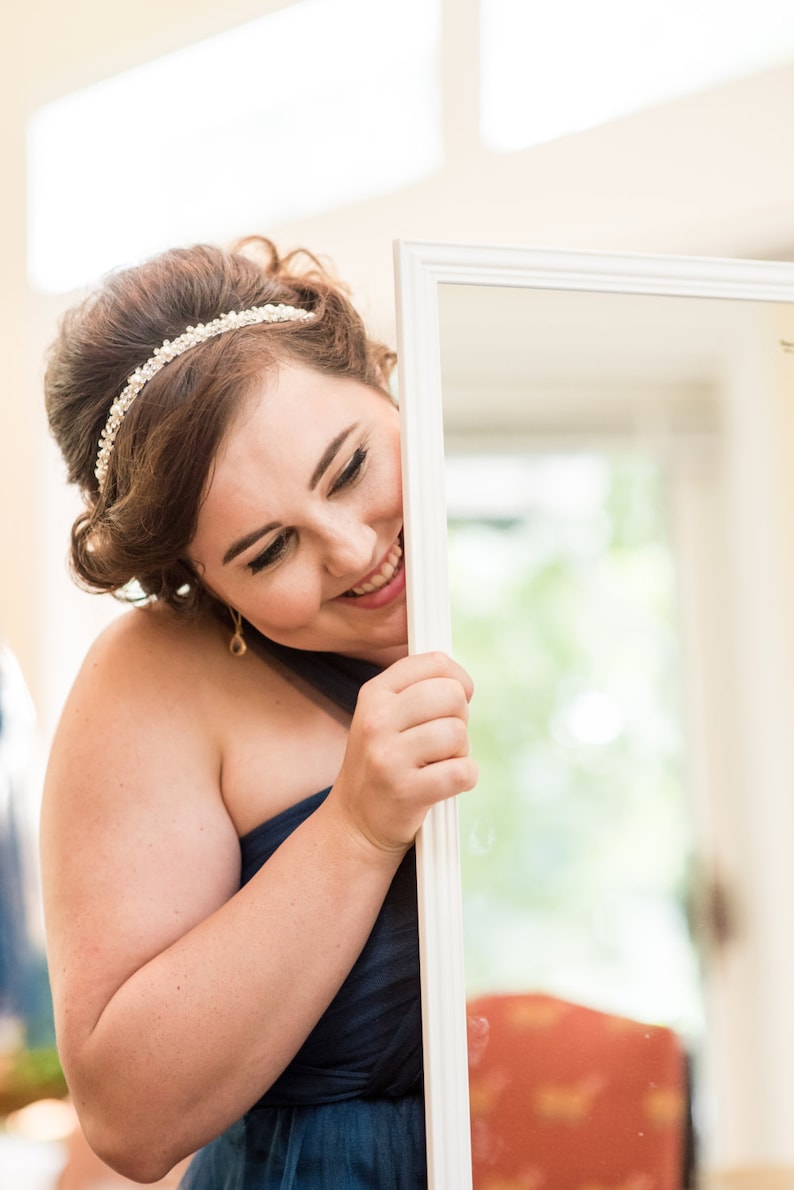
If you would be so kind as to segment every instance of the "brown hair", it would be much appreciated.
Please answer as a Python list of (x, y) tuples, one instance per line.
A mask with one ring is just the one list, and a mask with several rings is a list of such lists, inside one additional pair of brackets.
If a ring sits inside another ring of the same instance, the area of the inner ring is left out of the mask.
[[(71, 563), (76, 580), (84, 587), (129, 599), (154, 598), (179, 608), (195, 608), (208, 598), (186, 557), (214, 459), (232, 417), (257, 380), (284, 360), (302, 363), (327, 374), (348, 376), (384, 390), (394, 363), (393, 353), (369, 338), (341, 283), (310, 253), (295, 251), (281, 258), (270, 240), (250, 236), (227, 251), (206, 244), (167, 252), (142, 265), (110, 275), (102, 289), (65, 315), (49, 357), (44, 386), (50, 427), (65, 459), (69, 480), (80, 486), (86, 505), (71, 529)], [(94, 474), (98, 441), (112, 402), (130, 375), (166, 339), (174, 339), (188, 327), (226, 313), (269, 303), (285, 303), (314, 311), (312, 321), (259, 325), (239, 329), (191, 348), (148, 382), (123, 419), (101, 492)]]

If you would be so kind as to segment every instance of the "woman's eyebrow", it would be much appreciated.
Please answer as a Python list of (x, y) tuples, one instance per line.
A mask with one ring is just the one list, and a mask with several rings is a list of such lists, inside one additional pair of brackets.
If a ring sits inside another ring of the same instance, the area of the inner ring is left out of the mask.
[(231, 545), (224, 555), (222, 563), (225, 566), (236, 558), (272, 530), (280, 527), (278, 522), (271, 522), (266, 525), (251, 532), (239, 539)]
[(358, 423), (352, 423), (337, 435), (328, 446), (320, 459), (311, 477), (310, 484), (310, 490), (314, 490), (325, 472), (331, 464), (347, 438), (357, 427)]
[[(311, 477), (309, 486), (310, 490), (314, 490), (324, 474), (333, 462), (337, 454), (349, 436), (357, 427), (359, 423), (352, 423), (344, 429), (331, 441), (321, 457)], [(252, 546), (265, 535), (280, 526), (280, 522), (270, 522), (264, 526), (254, 530), (236, 541), (229, 547), (224, 555), (222, 565), (227, 565)]]

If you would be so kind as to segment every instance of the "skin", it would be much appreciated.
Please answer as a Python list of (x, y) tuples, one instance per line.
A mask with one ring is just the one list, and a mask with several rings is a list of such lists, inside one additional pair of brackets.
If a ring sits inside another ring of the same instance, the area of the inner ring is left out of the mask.
[[(389, 665), (363, 688), (352, 721), (292, 676), (252, 652), (232, 658), (226, 632), (212, 619), (183, 622), (167, 608), (137, 609), (117, 619), (92, 648), (69, 696), (55, 740), (45, 787), (42, 821), (42, 859), (50, 968), (61, 1057), (88, 1142), (113, 1168), (138, 1181), (153, 1181), (239, 1118), (282, 1071), (334, 996), (365, 942), (396, 870), (431, 805), (475, 785), (466, 727), (472, 687), (468, 674), (443, 653), (407, 657), (404, 579), (400, 565), (385, 586), (358, 599), (343, 594), (367, 581), (394, 550), (402, 524), (397, 414), (388, 398), (358, 382), (287, 364), (244, 405), (219, 454), (189, 556), (210, 588), (273, 638), (296, 647), (330, 649)], [(238, 835), (328, 784), (332, 793), (241, 890)]]
[[(328, 649), (386, 664), (407, 653), (406, 601), (402, 570), (376, 597), (350, 598), (344, 594), (375, 570), (395, 546), (402, 528), (402, 510), (398, 412), (387, 396), (352, 379), (326, 377), (318, 384), (316, 374), (304, 366), (284, 366), (271, 383), (265, 401), (257, 393), (247, 404), (218, 456), (189, 555), (205, 583), (225, 602), (241, 610), (266, 636), (299, 649)], [(228, 560), (223, 559), (246, 541), (251, 543)]]

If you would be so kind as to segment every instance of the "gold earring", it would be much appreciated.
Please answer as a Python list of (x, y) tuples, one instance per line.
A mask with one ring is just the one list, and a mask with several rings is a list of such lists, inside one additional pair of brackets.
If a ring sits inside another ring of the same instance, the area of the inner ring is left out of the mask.
[(242, 622), (242, 618), (239, 612), (230, 607), (229, 610), (235, 627), (235, 631), (229, 642), (229, 650), (232, 655), (239, 657), (244, 655), (247, 650), (247, 645), (243, 635)]

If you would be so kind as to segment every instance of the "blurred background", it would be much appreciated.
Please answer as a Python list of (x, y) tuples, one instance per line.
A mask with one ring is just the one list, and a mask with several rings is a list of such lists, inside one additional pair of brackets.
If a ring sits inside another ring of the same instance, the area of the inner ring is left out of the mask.
[[(790, 146), (794, 93), (794, 10), (788, 0), (458, 0), (226, 0), (27, 1), (0, 14), (0, 244), (0, 322), (5, 380), (0, 401), (0, 641), (3, 661), (0, 796), (0, 1086), (7, 1090), (0, 1188), (51, 1186), (63, 1162), (71, 1116), (19, 1117), (32, 1103), (62, 1104), (63, 1087), (53, 1050), (36, 885), (36, 818), (47, 749), (62, 702), (90, 639), (117, 609), (112, 600), (89, 597), (72, 588), (63, 559), (75, 505), (48, 437), (40, 394), (44, 355), (60, 314), (106, 271), (175, 244), (262, 232), (286, 249), (302, 245), (328, 258), (348, 284), (376, 335), (395, 339), (392, 248), (394, 238), (794, 261), (794, 158)], [(659, 635), (658, 605), (674, 605), (656, 475), (635, 458), (597, 458), (584, 452), (579, 490), (600, 490), (616, 512), (620, 541), (634, 535), (650, 568), (649, 614)], [(556, 732), (611, 745), (617, 737), (613, 708), (576, 686)], [(483, 524), (516, 523), (515, 509), (461, 513), (458, 541), (486, 551)], [(585, 503), (579, 509), (603, 540), (603, 506)], [(700, 1005), (695, 991), (676, 1010), (696, 1029)], [(542, 584), (539, 572), (504, 578), (505, 590)], [(667, 823), (670, 849), (682, 851), (686, 821)], [(671, 728), (664, 737), (668, 762), (686, 768)], [(11, 1151), (28, 1161), (24, 1176), (11, 1172)], [(645, 511), (641, 528), (627, 526), (637, 500)], [(482, 608), (471, 606), (473, 639), (481, 632)], [(467, 574), (462, 543), (454, 565)]]

